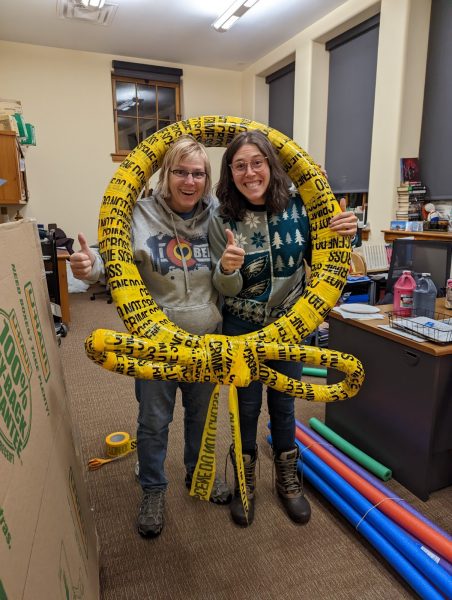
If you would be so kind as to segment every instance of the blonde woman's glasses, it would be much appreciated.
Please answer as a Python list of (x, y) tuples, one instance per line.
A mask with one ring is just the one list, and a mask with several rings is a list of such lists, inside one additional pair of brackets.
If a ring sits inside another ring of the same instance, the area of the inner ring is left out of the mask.
[(248, 162), (244, 161), (237, 161), (229, 165), (232, 171), (236, 173), (245, 173), (249, 165), (252, 171), (257, 171), (261, 170), (264, 166), (265, 162), (267, 159), (266, 155), (261, 157), (256, 158)]
[(187, 179), (190, 175), (192, 176), (194, 180), (202, 180), (207, 176), (206, 172), (202, 171), (189, 171), (181, 169), (174, 169), (170, 171), (174, 176), (180, 179)]

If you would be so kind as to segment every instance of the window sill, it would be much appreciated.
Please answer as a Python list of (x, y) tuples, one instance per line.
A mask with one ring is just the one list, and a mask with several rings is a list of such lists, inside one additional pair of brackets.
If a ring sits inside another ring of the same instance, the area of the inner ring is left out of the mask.
[(125, 159), (128, 154), (129, 153), (111, 153), (112, 161), (120, 163), (121, 162)]

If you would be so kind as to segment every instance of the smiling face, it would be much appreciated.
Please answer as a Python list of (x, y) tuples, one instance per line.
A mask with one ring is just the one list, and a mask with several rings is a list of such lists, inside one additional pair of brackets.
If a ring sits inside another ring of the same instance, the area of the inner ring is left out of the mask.
[[(244, 144), (234, 155), (231, 162), (232, 177), (237, 188), (250, 203), (256, 205), (265, 205), (265, 194), (270, 182), (270, 169), (266, 158), (255, 144)], [(258, 168), (252, 168), (251, 163), (254, 161), (263, 162)], [(244, 170), (239, 171), (233, 167), (241, 164), (246, 166)]]
[(204, 194), (206, 183), (206, 177), (202, 178), (194, 178), (191, 173), (206, 172), (206, 166), (203, 158), (193, 155), (183, 159), (172, 165), (171, 171), (176, 170), (186, 171), (190, 173), (187, 177), (178, 176), (170, 172), (168, 181), (170, 195), (167, 199), (167, 203), (173, 211), (180, 213), (186, 213), (192, 210)]

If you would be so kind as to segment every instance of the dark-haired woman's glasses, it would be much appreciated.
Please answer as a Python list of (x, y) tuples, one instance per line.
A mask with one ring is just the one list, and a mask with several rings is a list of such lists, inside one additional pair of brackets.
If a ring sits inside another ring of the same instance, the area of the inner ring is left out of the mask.
[(229, 165), (233, 172), (238, 173), (245, 173), (248, 167), (248, 166), (254, 171), (258, 171), (262, 169), (267, 159), (266, 155), (258, 158), (252, 160), (248, 162), (242, 161), (237, 161)]
[(206, 172), (200, 171), (189, 171), (181, 169), (174, 169), (170, 171), (174, 176), (180, 179), (185, 179), (189, 177), (190, 175), (192, 176), (194, 180), (203, 180), (206, 176)]

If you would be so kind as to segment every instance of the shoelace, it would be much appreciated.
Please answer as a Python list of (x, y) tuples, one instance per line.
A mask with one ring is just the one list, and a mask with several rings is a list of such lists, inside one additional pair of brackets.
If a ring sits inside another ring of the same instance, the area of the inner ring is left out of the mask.
[[(248, 484), (253, 475), (253, 469), (251, 465), (244, 465), (245, 471), (245, 481), (248, 488)], [(231, 457), (229, 451), (226, 455), (225, 464), (224, 479), (227, 484), (227, 470), (228, 462)], [(257, 468), (257, 479), (260, 480), (260, 458), (258, 453), (256, 458)]]
[(141, 508), (141, 512), (147, 516), (153, 516), (157, 522), (162, 518), (164, 507), (164, 493), (160, 490), (155, 490), (153, 491), (146, 492), (143, 499), (143, 503)]
[[(304, 494), (303, 479), (303, 466), (302, 468), (299, 481), (297, 474), (297, 461), (294, 461), (293, 467), (278, 459), (274, 459), (272, 467), (272, 479), (273, 483), (272, 490), (274, 494), (276, 489), (275, 483), (276, 481), (275, 467), (276, 461), (283, 466), (280, 472), (282, 478), (281, 485), (289, 492), (297, 492), (301, 490), (301, 493)], [(303, 460), (301, 465), (304, 465)]]

